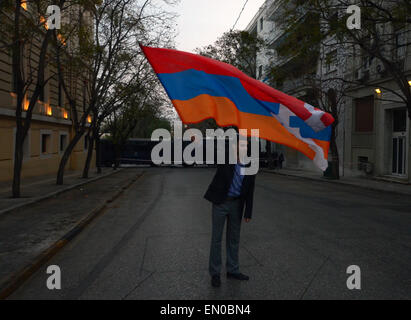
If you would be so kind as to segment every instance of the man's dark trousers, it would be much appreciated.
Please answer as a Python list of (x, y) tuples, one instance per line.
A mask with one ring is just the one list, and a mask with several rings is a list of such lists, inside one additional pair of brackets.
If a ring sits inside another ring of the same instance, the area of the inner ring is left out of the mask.
[(221, 252), (222, 238), (225, 222), (227, 219), (227, 272), (234, 273), (239, 273), (239, 261), (238, 256), (242, 215), (247, 219), (251, 219), (252, 215), (254, 187), (255, 185), (255, 175), (245, 175), (241, 187), (241, 191), (238, 199), (230, 199), (228, 195), (230, 187), (233, 181), (235, 165), (229, 164), (225, 164), (217, 166), (217, 171), (204, 197), (213, 204), (212, 211), (212, 222), (213, 228), (210, 255), (209, 270), (211, 276), (220, 275), (221, 269)]
[(227, 272), (236, 274), (239, 273), (239, 247), (242, 213), (241, 199), (234, 199), (232, 200), (228, 199), (221, 204), (213, 204), (212, 209), (212, 220), (213, 228), (210, 253), (209, 266), (209, 271), (211, 276), (217, 275), (219, 276), (221, 272), (222, 258), (222, 240), (223, 232), (226, 220), (227, 220), (226, 242), (226, 256), (227, 254), (226, 266)]

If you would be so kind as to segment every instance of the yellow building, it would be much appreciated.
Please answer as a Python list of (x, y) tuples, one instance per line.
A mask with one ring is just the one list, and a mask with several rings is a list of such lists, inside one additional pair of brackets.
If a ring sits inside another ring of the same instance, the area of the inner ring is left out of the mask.
[[(69, 105), (65, 100), (63, 89), (59, 83), (55, 68), (51, 63), (46, 67), (46, 77), (51, 77), (42, 93), (34, 109), (30, 128), (24, 144), (24, 158), (21, 178), (53, 174), (57, 173), (59, 164), (64, 151), (74, 134)], [(14, 84), (12, 70), (12, 60), (11, 51), (3, 47), (0, 51), (0, 181), (10, 181), (13, 177), (15, 136), (16, 128), (16, 97), (14, 93)], [(75, 148), (66, 167), (66, 170), (82, 170), (87, 155), (88, 139), (84, 135)], [(83, 103), (86, 95), (82, 79), (72, 79), (68, 83), (70, 89), (75, 95), (79, 104)], [(23, 62), (25, 74), (29, 73), (32, 66), (28, 61), (34, 61), (34, 66), (39, 49), (34, 46), (25, 46)], [(29, 99), (34, 86), (30, 86), (27, 95)], [(93, 155), (91, 167), (95, 167), (95, 155)], [(25, 99), (23, 110), (28, 106), (28, 100)], [(4, 38), (0, 33), (0, 39)]]

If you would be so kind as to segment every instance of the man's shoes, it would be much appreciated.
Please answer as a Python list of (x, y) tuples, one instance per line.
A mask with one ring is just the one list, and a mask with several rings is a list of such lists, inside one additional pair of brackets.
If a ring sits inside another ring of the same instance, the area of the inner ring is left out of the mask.
[(245, 275), (241, 273), (231, 273), (227, 272), (227, 278), (230, 278), (238, 280), (249, 280), (249, 276)]
[(213, 287), (220, 287), (221, 285), (221, 281), (220, 276), (214, 275), (216, 276), (212, 276), (212, 278), (211, 283)]

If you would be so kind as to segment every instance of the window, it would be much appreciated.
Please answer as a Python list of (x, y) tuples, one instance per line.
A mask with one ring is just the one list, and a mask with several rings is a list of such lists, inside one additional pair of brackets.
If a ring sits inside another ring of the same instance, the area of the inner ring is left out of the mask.
[(263, 66), (261, 65), (260, 64), (258, 71), (258, 79), (261, 79), (262, 77), (263, 70)]
[(407, 45), (407, 39), (406, 34), (405, 32), (400, 30), (396, 32), (395, 37), (396, 57), (397, 59), (401, 59), (405, 57)]
[(260, 31), (262, 31), (264, 26), (264, 20), (263, 16), (260, 20)]
[(406, 125), (407, 119), (406, 110), (404, 109), (402, 110), (394, 110), (393, 113), (393, 132), (406, 132)]
[(326, 55), (326, 60), (325, 64), (326, 68), (326, 72), (330, 72), (336, 70), (337, 64), (337, 51), (335, 50)]
[(41, 153), (42, 155), (50, 153), (51, 145), (51, 134), (47, 133), (42, 133), (41, 136)]
[(337, 10), (333, 9), (330, 14), (329, 25), (330, 30), (336, 30), (339, 26), (339, 15)]
[(46, 158), (51, 157), (52, 151), (52, 130), (40, 130), (40, 157), (42, 158)]
[(367, 165), (369, 162), (369, 158), (365, 156), (360, 156), (357, 158), (358, 170), (366, 170), (367, 166)]
[(374, 99), (373, 95), (368, 97), (360, 98), (355, 100), (355, 132), (373, 132), (374, 126)]
[(59, 151), (61, 153), (63, 153), (65, 150), (67, 146), (67, 142), (68, 138), (67, 139), (68, 134), (66, 133), (60, 133)]

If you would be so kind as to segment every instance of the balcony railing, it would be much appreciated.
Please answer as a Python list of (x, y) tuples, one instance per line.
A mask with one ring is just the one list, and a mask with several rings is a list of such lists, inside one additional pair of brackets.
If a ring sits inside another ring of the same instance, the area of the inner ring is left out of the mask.
[[(53, 106), (48, 103), (40, 101), (37, 101), (33, 111), (33, 115), (39, 115), (61, 120), (70, 120), (71, 118), (70, 110), (66, 108), (58, 106)], [(15, 110), (16, 100), (16, 93), (10, 93), (11, 99), (11, 104), (6, 106), (5, 109)], [(26, 96), (23, 101), (23, 112), (27, 111), (29, 104), (29, 100)]]
[[(366, 67), (359, 67), (357, 63), (355, 66), (346, 70), (345, 77), (352, 81), (362, 83), (366, 83), (372, 81), (388, 78), (392, 76), (391, 74), (380, 61), (374, 59), (373, 63), (369, 66), (365, 68)], [(405, 72), (406, 71), (405, 60), (406, 59), (402, 59), (396, 62), (396, 67)]]
[(284, 31), (280, 28), (276, 28), (272, 30), (271, 30), (266, 40), (270, 47), (275, 48), (278, 44), (275, 43), (278, 42), (283, 35), (284, 37)]
[(289, 93), (298, 91), (306, 89), (312, 87), (312, 81), (309, 75), (294, 79), (290, 79), (285, 81), (276, 88), (286, 93)]
[(284, 0), (268, 0), (267, 3), (267, 12), (266, 16), (268, 20), (275, 21), (281, 13)]
[(47, 116), (59, 119), (69, 120), (70, 118), (70, 111), (67, 109), (62, 107), (56, 106), (51, 106), (50, 104), (42, 102), (39, 102), (37, 106), (37, 113), (41, 115)]

